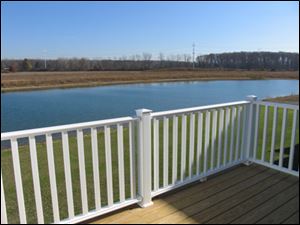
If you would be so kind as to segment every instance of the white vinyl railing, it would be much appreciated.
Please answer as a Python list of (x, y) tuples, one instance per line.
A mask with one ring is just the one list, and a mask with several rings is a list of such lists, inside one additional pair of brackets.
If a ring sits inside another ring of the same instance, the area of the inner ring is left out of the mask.
[[(241, 147), (243, 141), (242, 136), (247, 133), (245, 122), (246, 121), (248, 101), (241, 101), (226, 104), (222, 104), (179, 110), (152, 113), (153, 123), (153, 184), (152, 195), (153, 197), (173, 189), (206, 177), (212, 174), (238, 164), (244, 160), (244, 154)], [(160, 165), (164, 168), (160, 171)], [(163, 134), (159, 135), (160, 130)]]
[(254, 123), (253, 131), (254, 135), (253, 140), (253, 155), (250, 156), (250, 160), (256, 163), (284, 172), (297, 176), (299, 176), (299, 143), (296, 144), (297, 136), (299, 139), (299, 105), (294, 105), (282, 104), (269, 102), (255, 101), (253, 105), (254, 109), (253, 117)]
[(1, 224), (14, 222), (27, 223), (78, 223), (130, 205), (138, 203), (142, 208), (152, 204), (152, 198), (161, 194), (195, 181), (205, 181), (206, 177), (242, 163), (248, 164), (253, 162), (279, 170), (299, 177), (298, 144), (298, 128), (299, 106), (257, 101), (255, 96), (249, 96), (247, 100), (222, 104), (158, 112), (144, 109), (136, 111), (137, 118), (127, 117), (61, 126), (5, 133), (1, 133), (1, 143), (5, 143), (1, 153)]
[[(29, 146), (32, 174), (37, 220), (38, 223), (45, 223), (44, 217), (45, 211), (43, 207), (39, 169), (39, 163), (37, 153), (37, 146), (36, 139), (41, 136), (45, 136), (49, 178), (50, 188), (50, 196), (42, 196), (45, 197), (51, 197), (52, 212), (53, 218), (52, 222), (57, 223), (76, 223), (138, 202), (136, 194), (135, 159), (135, 136), (134, 134), (136, 119), (129, 117), (122, 118), (61, 126), (1, 134), (1, 141), (9, 141), (11, 148), (13, 168), (15, 182), (19, 222), (23, 224), (28, 223), (27, 212), (24, 196), (29, 189), (28, 184), (25, 189), (21, 175), (26, 176), (26, 174), (22, 174), (21, 165), (20, 155), (18, 143), (18, 139), (25, 138), (29, 139)], [(53, 147), (55, 142), (62, 142), (63, 167), (67, 204), (67, 217), (61, 218), (60, 203), (64, 199), (59, 199), (58, 189), (57, 174), (59, 173), (55, 164), (58, 163), (57, 150)], [(113, 184), (113, 176), (114, 172), (112, 166), (112, 148), (111, 139), (112, 129), (116, 129), (117, 142), (118, 174), (118, 189), (119, 197), (115, 196)], [(74, 180), (72, 180), (72, 172), (75, 172), (71, 168), (75, 163), (78, 164), (80, 189), (81, 205), (81, 214), (76, 214), (74, 204), (74, 196), (79, 196), (74, 191)], [(92, 160), (93, 183), (88, 185), (86, 177), (86, 168), (87, 168), (85, 155), (88, 149), (84, 149), (87, 141), (84, 132), (89, 132), (91, 144)], [(129, 164), (128, 164), (130, 172), (129, 179), (129, 197), (125, 199), (124, 136), (124, 126), (127, 131)], [(7, 223), (7, 209), (5, 200), (5, 182), (2, 175), (3, 172), (1, 167), (1, 223)], [(105, 165), (99, 166), (99, 147), (98, 140), (100, 131), (103, 133), (104, 139)], [(101, 204), (101, 196), (104, 196), (100, 187), (99, 173), (105, 171), (106, 175), (105, 178), (106, 188), (105, 195), (107, 199), (105, 206)], [(94, 193), (94, 209), (90, 210), (88, 203), (88, 192), (87, 186), (93, 185)], [(78, 157), (78, 163), (73, 160), (71, 159), (76, 152), (70, 148), (70, 139), (76, 140), (76, 146)], [(61, 134), (60, 140), (54, 140), (54, 134)], [(74, 130), (77, 134), (73, 137), (69, 137)], [(23, 155), (24, 149), (21, 150)]]

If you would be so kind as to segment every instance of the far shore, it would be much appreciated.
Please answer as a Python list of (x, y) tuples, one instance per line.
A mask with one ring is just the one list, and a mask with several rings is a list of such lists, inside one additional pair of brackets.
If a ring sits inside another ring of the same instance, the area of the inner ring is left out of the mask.
[(288, 79), (299, 80), (299, 71), (257, 71), (235, 70), (202, 70), (165, 70), (143, 71), (106, 71), (56, 72), (28, 72), (6, 73), (1, 73), (1, 92), (27, 91), (49, 89), (65, 88), (88, 87), (103, 86), (108, 85), (131, 84), (147, 83), (170, 82), (197, 81), (235, 80), (254, 80), (277, 79)]

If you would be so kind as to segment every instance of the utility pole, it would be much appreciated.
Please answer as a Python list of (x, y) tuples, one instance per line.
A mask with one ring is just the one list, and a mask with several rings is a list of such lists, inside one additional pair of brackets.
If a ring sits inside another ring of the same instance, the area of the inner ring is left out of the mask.
[(192, 51), (193, 57), (193, 71), (195, 67), (195, 43), (193, 43), (193, 53)]
[(47, 55), (47, 51), (45, 48), (44, 53), (44, 68), (46, 71), (47, 67), (47, 57), (46, 53)]

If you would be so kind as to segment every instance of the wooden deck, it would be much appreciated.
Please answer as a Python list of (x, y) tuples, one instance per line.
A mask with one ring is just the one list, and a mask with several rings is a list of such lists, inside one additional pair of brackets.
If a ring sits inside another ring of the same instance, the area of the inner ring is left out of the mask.
[(207, 182), (194, 184), (158, 197), (154, 201), (154, 205), (148, 208), (143, 209), (136, 206), (102, 217), (89, 222), (96, 224), (103, 224), (107, 223), (120, 224), (139, 223), (143, 224), (148, 223), (181, 223), (185, 224), (206, 223), (240, 223), (244, 224), (257, 223), (295, 224), (299, 223), (299, 179), (258, 165), (247, 166), (240, 166), (213, 177), (210, 177)]

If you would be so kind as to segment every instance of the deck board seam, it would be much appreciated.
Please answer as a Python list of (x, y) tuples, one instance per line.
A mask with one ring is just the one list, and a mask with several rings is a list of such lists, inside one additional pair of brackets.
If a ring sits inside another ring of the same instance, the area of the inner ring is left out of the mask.
[[(252, 176), (256, 176), (257, 174), (270, 169), (257, 165), (251, 165), (251, 167), (242, 167), (240, 166), (234, 169), (238, 170), (238, 173), (233, 175), (232, 177), (229, 177), (229, 179), (218, 182), (219, 185), (223, 183), (227, 183), (229, 181), (235, 180), (235, 178), (244, 174), (246, 173), (244, 172), (253, 172), (253, 169), (256, 170), (256, 174)], [(152, 213), (152, 210), (156, 210), (164, 207), (167, 205), (162, 205), (157, 207), (156, 208), (154, 203), (154, 208), (149, 212)], [(196, 195), (196, 192), (194, 193), (187, 192), (184, 196), (185, 197), (189, 197), (193, 195)], [(229, 171), (222, 173), (222, 175), (227, 174), (229, 174), (235, 171), (230, 169)], [(123, 218), (117, 218), (110, 221), (111, 222), (117, 222), (122, 219), (125, 219)], [(205, 187), (200, 191), (206, 190), (212, 187), (213, 186), (209, 185)], [(167, 194), (165, 197), (166, 199), (166, 197), (174, 195), (174, 193), (177, 193), (177, 191), (172, 193), (172, 192)], [(198, 186), (202, 184), (200, 183), (198, 183), (188, 188), (193, 188)], [(179, 201), (181, 200), (177, 199), (176, 200), (168, 202), (169, 203), (174, 203)], [(157, 197), (158, 201), (159, 199), (165, 201), (167, 201), (163, 198), (161, 198)], [(218, 192), (214, 192), (216, 193), (211, 194), (208, 198), (212, 196)], [(250, 177), (248, 177), (243, 180), (239, 182), (242, 182), (249, 178)], [(219, 177), (220, 176), (216, 176), (212, 178), (214, 179)], [(237, 184), (235, 184), (227, 188), (229, 188), (233, 186)], [(226, 189), (223, 189), (219, 192), (221, 192)], [(241, 172), (240, 169), (243, 168), (243, 169)], [(104, 219), (108, 218), (106, 217), (102, 218)], [(129, 216), (130, 215), (126, 215), (125, 217)], [(133, 214), (135, 213), (133, 212), (132, 212)], [(185, 190), (187, 189), (182, 189)], [(187, 196), (185, 195), (188, 194)], [(190, 206), (185, 206), (188, 207)], [(142, 217), (144, 216), (143, 214)]]
[[(248, 211), (244, 213), (243, 213), (238, 217), (230, 221), (229, 223), (231, 223), (236, 220), (237, 220), (245, 215), (252, 210), (253, 210), (263, 204), (264, 204), (264, 202), (262, 203), (257, 205), (253, 208), (252, 208)], [(255, 197), (268, 190), (269, 189), (270, 189), (274, 186), (271, 186), (267, 188), (263, 191), (252, 196), (252, 197), (250, 198)], [(267, 199), (266, 201), (268, 201), (272, 199), (278, 194), (279, 194), (278, 192), (268, 198)], [(287, 176), (288, 177), (284, 178), (277, 183), (273, 185), (277, 185), (287, 179), (291, 177)], [(287, 189), (295, 185), (298, 182), (294, 182), (294, 183), (289, 185), (286, 189)], [(219, 216), (226, 213), (227, 212), (233, 209), (238, 206), (236, 206), (231, 208), (230, 209), (223, 213), (219, 215)], [(239, 204), (242, 204), (250, 200), (251, 199), (248, 199), (244, 201)], [(213, 219), (206, 221), (208, 222), (212, 220), (213, 220)]]
[[(201, 183), (196, 182), (185, 187), (157, 197), (158, 205), (149, 210), (145, 209), (144, 214), (135, 207), (129, 214), (125, 214), (124, 217), (117, 217), (111, 220), (109, 217), (113, 215), (109, 215), (105, 217), (93, 220), (100, 223), (110, 219), (109, 223), (118, 223), (118, 221), (123, 222), (129, 219), (128, 223), (135, 223), (139, 221), (147, 220), (148, 223), (155, 223), (166, 222), (168, 217), (172, 218), (172, 215), (180, 212), (185, 213), (185, 218), (176, 217), (180, 224), (183, 221), (191, 219), (197, 215), (210, 210), (219, 205), (234, 198), (235, 202), (228, 205), (220, 206), (221, 212), (214, 212), (212, 218), (209, 219), (208, 212), (205, 220), (199, 223), (206, 223), (230, 211), (249, 200), (254, 197), (264, 193), (275, 185), (278, 185), (282, 182), (289, 180), (284, 186), (280, 192), (277, 187), (274, 190), (275, 194), (265, 196), (265, 201), (258, 204), (256, 203), (247, 208), (245, 212), (241, 211), (239, 216), (228, 223), (231, 223), (240, 219), (247, 218), (247, 215), (256, 210), (263, 205), (271, 202), (277, 198), (283, 192), (289, 189), (294, 192), (291, 188), (299, 183), (299, 179), (288, 179), (292, 177), (272, 169), (254, 164), (248, 167), (238, 166), (223, 172), (222, 174), (218, 174), (211, 176), (211, 180), (217, 180), (211, 183), (210, 185), (208, 180), (203, 187)], [(270, 210), (265, 210), (260, 216), (260, 218), (253, 218), (256, 224), (270, 215), (291, 201), (296, 197), (299, 197), (299, 193), (294, 193), (288, 200), (284, 199), (277, 201), (276, 208), (268, 212)], [(166, 213), (158, 214), (159, 216), (151, 218), (151, 214), (153, 215), (169, 205), (171, 206), (175, 203), (174, 207), (176, 211), (166, 211)], [(299, 211), (290, 210), (292, 212), (286, 213), (280, 223), (283, 223), (292, 217), (296, 215)], [(234, 197), (242, 193), (249, 188), (252, 188), (248, 195), (243, 195), (242, 201)], [(214, 195), (221, 194), (227, 191), (228, 193), (223, 200), (217, 197), (213, 198)], [(181, 198), (187, 198), (187, 197), (193, 201), (191, 205), (189, 200), (180, 205)], [(203, 202), (208, 201), (208, 206), (201, 211), (201, 202)], [(260, 190), (252, 189), (256, 186), (259, 186), (263, 182), (265, 182), (264, 187)], [(192, 207), (199, 204), (200, 209), (196, 208), (195, 212), (186, 208)], [(197, 194), (202, 191), (205, 193), (199, 195), (199, 199), (193, 199), (193, 196), (197, 197)], [(181, 197), (176, 199), (176, 194), (182, 192)], [(250, 186), (245, 187), (241, 184), (243, 183)], [(210, 188), (220, 185), (214, 188), (210, 192)], [(226, 179), (222, 178), (226, 174)], [(248, 182), (249, 178), (253, 181)], [(261, 176), (256, 179), (255, 176)], [(228, 189), (233, 189), (232, 191), (228, 191)], [(191, 192), (187, 190), (191, 188)], [(197, 190), (199, 186), (199, 192)], [(281, 176), (277, 178), (276, 176)]]
[(299, 215), (299, 210), (295, 212), (291, 215), (289, 215), (291, 216), (280, 222), (282, 223), (279, 224), (283, 224), (287, 221), (292, 217), (296, 215), (296, 217), (298, 213)]
[[(239, 182), (232, 185), (220, 191), (216, 192), (215, 193), (208, 196), (207, 197), (196, 202), (187, 206), (177, 210), (174, 212), (168, 215), (169, 216), (179, 212), (179, 211), (183, 211), (183, 210), (206, 200), (212, 197), (217, 194), (221, 194), (223, 192), (240, 184), (244, 182), (248, 179), (253, 178), (260, 174), (266, 173), (268, 171), (273, 171), (273, 170), (266, 168), (261, 168), (264, 170), (260, 171), (257, 171), (258, 173), (253, 174), (249, 177), (247, 177)], [(273, 173), (275, 174), (271, 174), (267, 177), (270, 177), (277, 174), (277, 172)], [(207, 209), (212, 207), (220, 203), (218, 202), (213, 205), (207, 208)], [(187, 216), (190, 217), (191, 217), (199, 213), (200, 212), (196, 212), (195, 214)], [(158, 219), (151, 222), (154, 222), (158, 221), (164, 218), (162, 218)], [(232, 197), (233, 196), (226, 198), (226, 200)], [(250, 186), (257, 185), (257, 183), (254, 184)], [(244, 191), (245, 189), (241, 190)], [(222, 202), (223, 200), (219, 201)], [(260, 182), (259, 180), (258, 184)]]
[[(203, 210), (202, 212), (203, 212), (221, 203), (231, 199), (234, 196), (230, 196), (222, 200), (217, 202)], [(246, 189), (253, 187), (264, 181), (265, 180), (261, 180), (239, 191), (234, 194), (235, 195), (242, 193)], [(267, 177), (264, 179), (268, 179), (279, 174), (280, 173), (273, 173), (275, 174), (271, 174)], [(192, 215), (188, 216), (188, 218), (192, 217), (200, 213), (198, 212)], [(200, 200), (198, 203), (201, 202)], [(238, 205), (241, 203), (236, 204)], [(205, 222), (206, 221), (202, 222), (205, 223)], [(220, 215), (223, 213), (219, 214)], [(192, 206), (191, 204), (190, 206)]]
[[(272, 188), (273, 185), (276, 185), (289, 178), (289, 176), (286, 176), (284, 177), (278, 181), (276, 183), (272, 184), (259, 192), (256, 193), (252, 195), (243, 201), (240, 202), (233, 206), (229, 208), (225, 211), (215, 216), (210, 219), (203, 222), (204, 223), (206, 223), (216, 218), (217, 217), (226, 213), (239, 205), (240, 205), (245, 202), (258, 195), (263, 192), (267, 191), (268, 189)], [(279, 174), (274, 174), (274, 176), (278, 175)], [(264, 181), (263, 180), (259, 182), (259, 183)], [(241, 190), (239, 193), (236, 194), (238, 194), (242, 192)], [(274, 196), (270, 197), (270, 198), (274, 198), (272, 197)], [(270, 178), (273, 176), (269, 177)]]
[[(230, 186), (215, 193), (215, 194), (223, 191), (233, 186), (237, 185), (245, 180), (258, 175), (258, 174), (263, 173), (268, 170), (272, 171), (271, 170), (271, 169), (259, 167), (256, 167), (260, 169), (260, 171), (257, 170), (256, 173), (248, 177), (241, 181)], [(241, 175), (242, 172), (244, 174), (242, 171), (241, 173), (235, 175), (235, 176), (230, 178), (227, 180), (222, 181), (219, 183), (218, 183), (219, 185), (223, 183), (228, 183), (229, 180), (230, 180), (234, 180), (237, 177)], [(196, 193), (191, 193), (189, 192), (185, 194), (189, 194), (190, 195), (185, 195), (185, 197), (189, 197), (198, 193), (194, 192)], [(212, 187), (209, 185), (202, 190), (200, 191), (206, 190)], [(173, 203), (181, 200), (179, 199), (177, 199), (173, 201), (171, 202)], [(201, 183), (200, 183), (199, 183), (194, 186), (201, 185)], [(175, 194), (173, 193), (167, 193), (170, 195)], [(164, 200), (163, 198), (159, 198), (158, 196), (158, 199)], [(252, 171), (252, 169), (248, 170), (251, 171)], [(192, 188), (191, 186), (190, 188)]]
[[(226, 174), (227, 175), (231, 175), (229, 174), (238, 171), (238, 173), (233, 175), (234, 176), (227, 178), (230, 180), (231, 180), (237, 177), (246, 172), (251, 171), (254, 169), (262, 168), (259, 166), (255, 165), (251, 165), (251, 168), (247, 167), (244, 167), (244, 168), (240, 166), (235, 168), (236, 169), (229, 169), (229, 171), (223, 172), (222, 173), (222, 174), (213, 175), (210, 177), (207, 178), (211, 180), (213, 179), (217, 179)], [(190, 188), (193, 188), (202, 184), (201, 182), (197, 181), (195, 182), (188, 185), (189, 186), (182, 187), (176, 190), (176, 189), (170, 192), (165, 193), (159, 196), (157, 196), (153, 199), (161, 199), (166, 198), (169, 196), (171, 196), (179, 192), (181, 192)], [(209, 188), (215, 184), (209, 184), (205, 187), (203, 187), (203, 190), (205, 190)], [(229, 181), (227, 180), (223, 180), (218, 182), (217, 183), (217, 184), (221, 184)], [(238, 170), (242, 168), (247, 170), (245, 171), (240, 171)], [(191, 195), (195, 194), (194, 192), (190, 193), (189, 191), (187, 194), (191, 194)]]
[[(261, 206), (265, 204), (273, 199), (274, 199), (279, 195), (282, 193), (277, 193), (277, 194), (273, 196), (266, 201), (258, 205), (254, 208), (248, 211), (237, 218), (236, 218), (228, 223), (232, 224), (235, 221), (240, 219), (240, 218), (244, 217), (251, 212), (255, 210)], [(298, 183), (296, 182), (292, 184), (285, 189), (287, 189), (291, 188), (291, 187), (296, 185)], [(296, 195), (291, 198), (291, 199), (295, 197)], [(255, 222), (256, 224), (259, 220)], [(271, 213), (274, 211), (273, 209)]]
[[(263, 220), (264, 219), (268, 216), (270, 215), (275, 211), (279, 209), (291, 201), (298, 196), (299, 199), (299, 194), (297, 194), (287, 200), (279, 206), (276, 208), (271, 212), (266, 215), (254, 223), (256, 224)], [(291, 215), (290, 215), (288, 216), (287, 217), (286, 219), (285, 217), (285, 220), (288, 219)], [(293, 214), (297, 212), (296, 210), (292, 215), (293, 215)], [(285, 216), (284, 214), (283, 216)]]
[[(240, 181), (229, 186), (224, 189), (218, 191), (211, 194), (203, 199), (200, 200), (194, 203), (195, 204), (196, 204), (209, 198), (216, 194), (221, 193), (228, 189), (233, 187), (241, 183), (246, 181), (246, 180), (256, 176), (260, 174), (264, 173), (267, 171), (273, 171), (273, 170), (266, 167), (256, 166), (254, 172), (252, 168), (248, 168), (250, 169), (246, 171), (251, 173), (249, 176), (245, 177)], [(194, 204), (190, 204), (192, 205), (188, 205), (180, 209), (179, 209), (172, 213), (167, 215), (167, 216), (172, 215), (172, 214), (185, 209), (185, 208), (189, 207)], [(152, 221), (153, 222), (158, 221), (166, 217), (166, 216), (163, 217)], [(125, 218), (121, 218), (110, 222), (117, 222), (121, 219), (121, 220)], [(180, 199), (179, 199), (175, 201), (171, 203), (174, 203), (180, 201)], [(163, 207), (165, 206), (161, 206), (157, 208), (155, 209), (158, 209)], [(225, 180), (225, 182), (228, 182), (228, 180)], [(143, 217), (147, 215), (145, 215), (140, 216)], [(237, 174), (235, 177), (238, 176)], [(195, 192), (194, 195), (196, 194)], [(232, 180), (234, 180), (233, 178)], [(223, 183), (222, 181), (221, 183)]]

